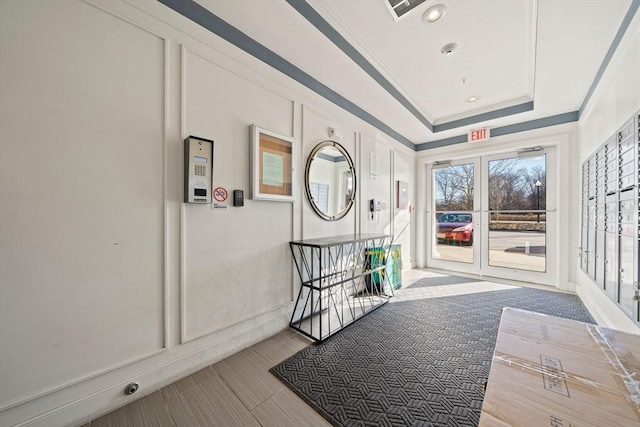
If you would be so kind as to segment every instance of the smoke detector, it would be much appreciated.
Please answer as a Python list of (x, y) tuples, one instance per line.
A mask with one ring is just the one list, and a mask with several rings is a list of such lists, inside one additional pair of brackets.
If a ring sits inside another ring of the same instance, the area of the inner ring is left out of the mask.
[(443, 55), (448, 56), (452, 54), (457, 48), (457, 43), (448, 43), (442, 47), (440, 51)]

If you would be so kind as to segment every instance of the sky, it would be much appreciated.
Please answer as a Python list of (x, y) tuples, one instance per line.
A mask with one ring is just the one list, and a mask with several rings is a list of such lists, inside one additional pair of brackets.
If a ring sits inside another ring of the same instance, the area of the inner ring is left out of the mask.
[(519, 159), (517, 168), (525, 168), (530, 169), (536, 166), (540, 166), (544, 168), (545, 162), (545, 156), (540, 156), (542, 157), (532, 158), (525, 158)]

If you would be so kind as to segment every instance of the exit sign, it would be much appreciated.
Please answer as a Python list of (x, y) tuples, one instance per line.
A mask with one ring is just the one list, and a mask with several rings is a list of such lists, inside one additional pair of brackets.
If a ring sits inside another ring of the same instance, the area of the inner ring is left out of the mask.
[(490, 138), (490, 133), (489, 128), (479, 128), (481, 129), (470, 130), (468, 134), (468, 142), (473, 142), (487, 140)]

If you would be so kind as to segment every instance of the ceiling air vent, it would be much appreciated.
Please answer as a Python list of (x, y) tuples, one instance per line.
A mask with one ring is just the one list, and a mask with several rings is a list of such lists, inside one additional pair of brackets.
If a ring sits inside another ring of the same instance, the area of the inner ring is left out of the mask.
[(383, 0), (393, 17), (397, 21), (403, 17), (409, 12), (419, 5), (425, 2), (427, 0)]

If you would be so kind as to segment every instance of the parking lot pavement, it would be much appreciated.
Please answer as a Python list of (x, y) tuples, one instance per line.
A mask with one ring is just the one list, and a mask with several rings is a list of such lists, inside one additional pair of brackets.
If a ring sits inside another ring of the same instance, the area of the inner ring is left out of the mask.
[[(546, 268), (546, 233), (530, 232), (490, 231), (489, 265), (509, 268), (543, 272)], [(473, 246), (454, 246), (450, 244), (436, 244), (434, 258), (469, 263), (473, 263)]]

